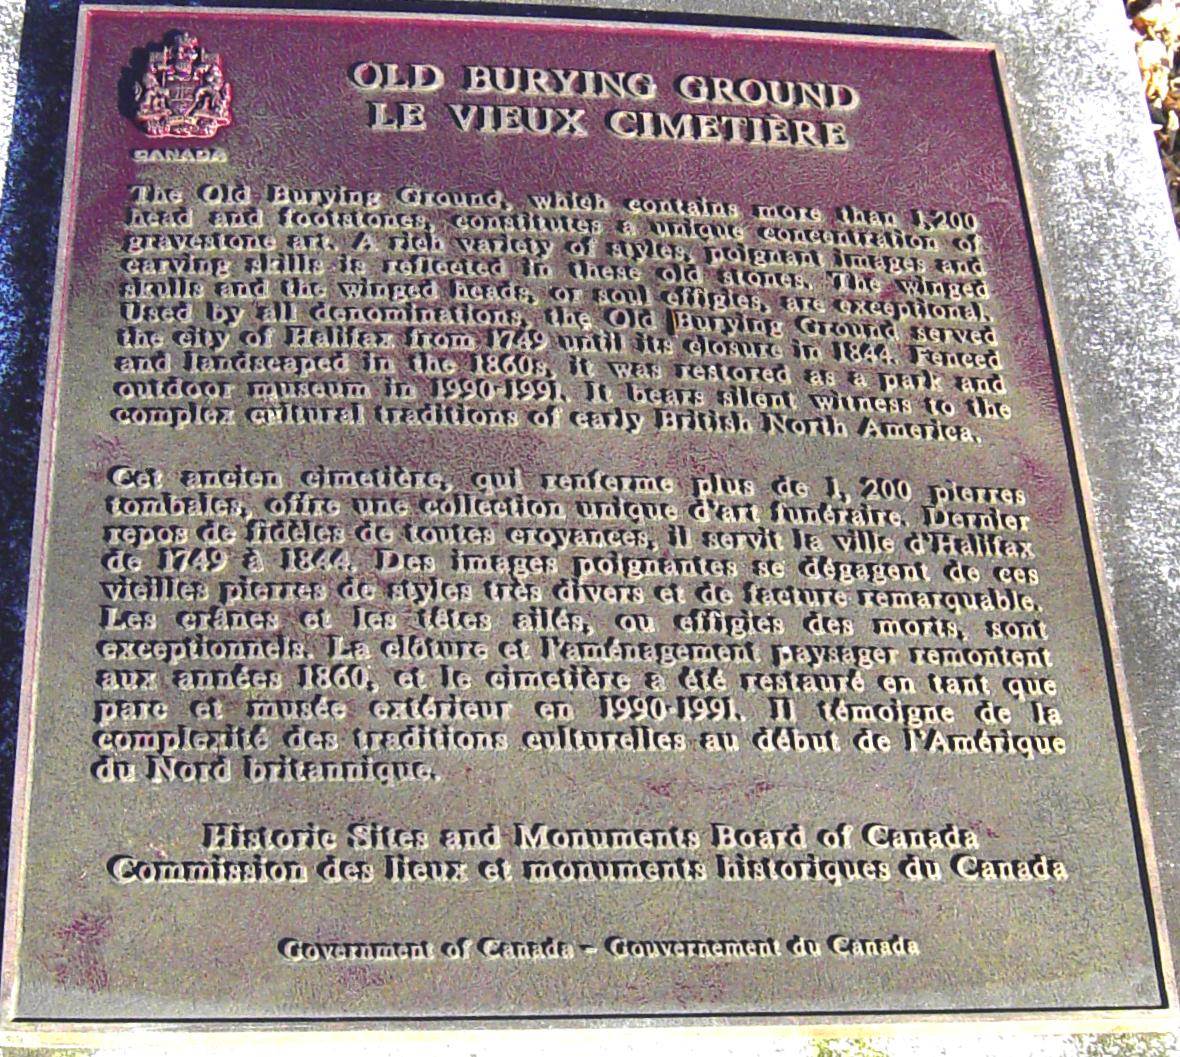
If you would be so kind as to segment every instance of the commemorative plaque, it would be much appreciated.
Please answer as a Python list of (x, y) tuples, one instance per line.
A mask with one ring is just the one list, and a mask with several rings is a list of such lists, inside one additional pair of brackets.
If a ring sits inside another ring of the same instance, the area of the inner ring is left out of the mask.
[(9, 1025), (507, 1023), (715, 1018), (814, 1024), (995, 1015), (1072, 1023), (1088, 1015), (1157, 1023), (1174, 1001), (1129, 731), (1071, 425), (994, 49), (984, 44), (602, 19), (117, 7), (81, 13), (46, 405), (4, 958), (4, 1015)]

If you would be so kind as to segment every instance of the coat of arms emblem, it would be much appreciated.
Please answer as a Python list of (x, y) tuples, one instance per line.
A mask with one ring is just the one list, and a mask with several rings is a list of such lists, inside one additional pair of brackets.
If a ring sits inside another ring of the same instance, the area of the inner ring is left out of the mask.
[(187, 32), (171, 34), (163, 49), (150, 52), (146, 70), (135, 87), (136, 121), (149, 137), (210, 138), (221, 128), (231, 123), (231, 85), (225, 80), (219, 55), (210, 53), (201, 47), (198, 38)]

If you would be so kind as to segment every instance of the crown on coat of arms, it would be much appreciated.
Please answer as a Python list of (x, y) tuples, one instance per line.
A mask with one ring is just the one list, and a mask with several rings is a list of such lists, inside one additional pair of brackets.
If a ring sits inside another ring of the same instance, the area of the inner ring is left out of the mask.
[(187, 32), (177, 32), (170, 35), (162, 50), (152, 51), (149, 55), (146, 69), (135, 87), (136, 121), (149, 137), (211, 138), (221, 128), (231, 124), (231, 86), (225, 78), (219, 55), (204, 51), (195, 35)]

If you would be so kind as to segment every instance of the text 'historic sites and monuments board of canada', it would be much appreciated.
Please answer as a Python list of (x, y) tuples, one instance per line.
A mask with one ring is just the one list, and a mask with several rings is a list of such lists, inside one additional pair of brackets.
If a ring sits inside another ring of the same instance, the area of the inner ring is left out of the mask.
[(1166, 1013), (1171, 988), (1130, 741), (1068, 413), (994, 50), (982, 44), (700, 25), (484, 16), (113, 8), (82, 11), (45, 413), (5, 952), (4, 1014), (9, 1023), (579, 1021), (715, 1018), (815, 1023), (886, 1018)]

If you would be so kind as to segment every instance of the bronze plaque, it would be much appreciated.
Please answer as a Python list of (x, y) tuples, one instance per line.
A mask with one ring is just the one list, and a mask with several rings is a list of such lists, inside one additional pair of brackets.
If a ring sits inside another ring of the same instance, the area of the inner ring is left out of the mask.
[(82, 10), (47, 396), (4, 965), (7, 1025), (515, 1023), (713, 1018), (815, 1024), (973, 1017), (1156, 1024), (1173, 1003), (1128, 730), (1074, 441), (994, 49), (981, 44), (656, 22), (118, 7)]

